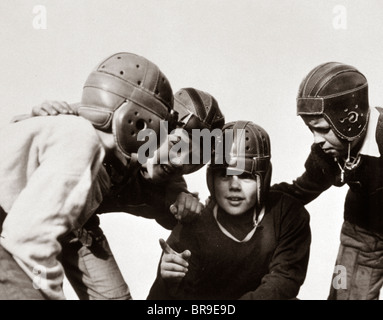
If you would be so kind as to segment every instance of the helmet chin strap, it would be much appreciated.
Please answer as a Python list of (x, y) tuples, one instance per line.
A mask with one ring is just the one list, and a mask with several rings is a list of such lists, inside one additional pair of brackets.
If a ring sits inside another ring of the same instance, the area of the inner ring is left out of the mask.
[(342, 160), (344, 161), (344, 163), (343, 167), (341, 166), (337, 157), (334, 158), (339, 167), (341, 171), (341, 182), (344, 183), (345, 183), (345, 173), (349, 172), (356, 168), (359, 164), (361, 159), (359, 152), (358, 153), (356, 156), (357, 157), (351, 157), (351, 142), (348, 142), (348, 149), (347, 158)]

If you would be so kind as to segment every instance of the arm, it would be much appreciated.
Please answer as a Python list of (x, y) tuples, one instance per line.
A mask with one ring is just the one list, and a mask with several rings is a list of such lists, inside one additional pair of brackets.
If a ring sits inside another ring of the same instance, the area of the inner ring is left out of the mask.
[(281, 232), (277, 238), (277, 245), (269, 265), (269, 272), (262, 278), (260, 286), (255, 290), (245, 294), (239, 299), (264, 299), (269, 300), (278, 299), (292, 299), (296, 297), (305, 278), (308, 264), (310, 244), (311, 242), (311, 233), (309, 223), (309, 214), (300, 204), (294, 201), (296, 203), (281, 207), (283, 211), (280, 221), (275, 222), (277, 233)]
[(78, 112), (77, 112), (79, 105), (78, 103), (72, 104), (68, 104), (67, 102), (63, 101), (56, 101), (46, 100), (41, 104), (34, 107), (32, 109), (31, 115), (34, 116), (45, 116), (49, 115), (68, 114), (73, 114), (78, 115)]
[(332, 185), (337, 185), (336, 178), (338, 174), (338, 169), (333, 158), (325, 154), (318, 145), (312, 145), (311, 152), (305, 164), (305, 171), (302, 176), (293, 181), (291, 184), (284, 182), (278, 184), (274, 184), (271, 188), (271, 190), (277, 190), (286, 193), (300, 201), (304, 205), (310, 202), (319, 196), (324, 191), (328, 189)]
[(125, 178), (119, 186), (115, 186), (112, 192), (106, 197), (97, 211), (97, 213), (114, 212), (118, 211), (127, 212), (139, 216), (155, 220), (163, 227), (170, 230), (174, 228), (178, 221), (175, 215), (179, 211), (172, 212), (173, 204), (177, 207), (183, 207), (179, 210), (186, 216), (199, 215), (203, 207), (199, 202), (198, 198), (191, 194), (187, 189), (186, 183), (183, 177), (164, 183), (158, 184), (154, 184), (144, 179), (138, 170), (132, 176)]
[(32, 108), (31, 114), (23, 114), (14, 116), (11, 120), (11, 122), (18, 122), (36, 116), (45, 116), (52, 115), (67, 114), (71, 114), (78, 115), (77, 111), (80, 104), (69, 104), (64, 101), (51, 101), (47, 100), (43, 102), (43, 103)]

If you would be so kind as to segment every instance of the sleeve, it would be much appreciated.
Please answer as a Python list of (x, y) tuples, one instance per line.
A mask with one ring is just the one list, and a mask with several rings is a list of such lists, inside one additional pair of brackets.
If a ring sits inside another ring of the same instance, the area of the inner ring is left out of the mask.
[(311, 240), (311, 233), (309, 223), (309, 215), (302, 205), (297, 203), (288, 206), (281, 215), (281, 220), (276, 222), (276, 227), (278, 230), (278, 223), (280, 234), (277, 241), (277, 245), (269, 265), (269, 272), (262, 278), (260, 286), (254, 291), (249, 292), (243, 295), (240, 299), (245, 300), (283, 300), (296, 298), (300, 288), (303, 283), (306, 276)]
[(315, 199), (332, 185), (339, 185), (336, 181), (337, 175), (338, 175), (335, 161), (331, 157), (324, 154), (318, 145), (313, 145), (309, 156), (305, 163), (305, 172), (290, 184), (285, 182), (274, 184), (271, 188), (271, 190), (281, 191), (295, 198), (305, 205)]
[(181, 177), (172, 180), (165, 183), (155, 184), (143, 179), (139, 171), (136, 171), (132, 177), (128, 177), (121, 186), (107, 196), (96, 213), (120, 211), (155, 220), (164, 228), (170, 230), (174, 228), (177, 222), (174, 216), (170, 211), (170, 207), (176, 200), (179, 193), (184, 192), (189, 193), (185, 179)]
[[(44, 268), (44, 287), (41, 288), (48, 297), (54, 299), (61, 298), (63, 295), (61, 286), (63, 274), (62, 267), (56, 258), (62, 249), (57, 239), (77, 225), (77, 220), (82, 212), (88, 193), (102, 163), (104, 152), (93, 128), (79, 128), (75, 127), (62, 131), (58, 128), (35, 138), (39, 164), (29, 177), (26, 185), (13, 204), (4, 222), (2, 244), (14, 257), (29, 276), (34, 280), (36, 268)], [(28, 153), (24, 153), (25, 157), (29, 157)], [(73, 133), (78, 137), (73, 139)], [(85, 123), (79, 123), (81, 127)]]

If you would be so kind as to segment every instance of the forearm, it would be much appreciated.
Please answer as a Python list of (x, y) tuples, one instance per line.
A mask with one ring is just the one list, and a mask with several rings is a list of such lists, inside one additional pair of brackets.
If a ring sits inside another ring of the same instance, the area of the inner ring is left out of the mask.
[(322, 151), (318, 145), (312, 145), (311, 152), (305, 163), (305, 172), (299, 177), (291, 183), (281, 182), (283, 183), (275, 184), (271, 187), (271, 190), (277, 190), (290, 195), (305, 205), (313, 200), (326, 190), (331, 186), (336, 184), (337, 167), (333, 159), (331, 158)]
[(329, 188), (329, 186), (316, 183), (314, 179), (310, 178), (306, 172), (302, 176), (295, 180), (291, 183), (284, 182), (272, 185), (271, 190), (279, 191), (287, 194), (293, 197), (299, 201), (304, 205), (308, 204), (310, 202), (316, 198), (324, 191)]
[(140, 172), (136, 172), (135, 175), (125, 182), (117, 189), (113, 191), (105, 198), (100, 206), (97, 210), (97, 213), (114, 212), (125, 212), (150, 219), (154, 219), (162, 226), (167, 229), (171, 230), (178, 222), (174, 215), (170, 210), (170, 206), (174, 203), (181, 192), (187, 192), (186, 182), (182, 177), (173, 181), (159, 184), (155, 184), (146, 180), (141, 176)]

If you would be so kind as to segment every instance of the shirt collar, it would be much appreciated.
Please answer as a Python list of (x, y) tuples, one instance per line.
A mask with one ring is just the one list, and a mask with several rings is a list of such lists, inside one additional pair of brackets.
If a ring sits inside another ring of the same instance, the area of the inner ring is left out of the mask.
[(366, 135), (364, 141), (360, 150), (360, 154), (361, 154), (374, 157), (379, 157), (381, 156), (378, 145), (376, 141), (376, 131), (380, 113), (379, 112), (376, 108), (372, 108), (370, 112), (370, 116), (368, 124), (367, 129)]
[(255, 232), (259, 224), (262, 220), (265, 213), (265, 207), (263, 206), (257, 220), (256, 216), (256, 212), (254, 208), (254, 225), (253, 229), (249, 232), (243, 240), (239, 240), (232, 235), (228, 230), (221, 225), (217, 218), (218, 209), (218, 205), (214, 205), (216, 206), (213, 209), (213, 215), (218, 226), (222, 233), (228, 237), (236, 242), (241, 243), (247, 242), (251, 239)]

